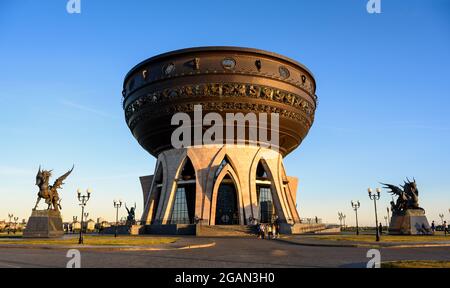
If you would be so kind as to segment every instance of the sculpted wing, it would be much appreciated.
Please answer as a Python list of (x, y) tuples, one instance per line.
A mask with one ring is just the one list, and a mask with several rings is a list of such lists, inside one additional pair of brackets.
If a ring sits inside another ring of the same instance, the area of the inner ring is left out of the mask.
[(62, 188), (60, 187), (64, 184), (63, 181), (70, 175), (74, 168), (74, 165), (70, 170), (58, 178), (57, 178), (52, 187), (52, 189), (56, 190), (57, 189)]
[(379, 183), (385, 186), (383, 188), (392, 190), (387, 192), (391, 193), (393, 195), (395, 195), (400, 196), (403, 192), (400, 188), (394, 185), (391, 184)]

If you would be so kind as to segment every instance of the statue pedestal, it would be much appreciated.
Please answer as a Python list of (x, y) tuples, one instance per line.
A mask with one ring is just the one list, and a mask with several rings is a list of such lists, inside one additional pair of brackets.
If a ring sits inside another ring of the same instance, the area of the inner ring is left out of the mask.
[(404, 212), (392, 216), (389, 227), (389, 235), (428, 235), (432, 234), (431, 228), (423, 210), (419, 209), (409, 209)]
[(59, 211), (49, 210), (33, 210), (31, 215), (27, 223), (26, 228), (23, 233), (23, 238), (51, 238), (62, 237), (64, 234), (62, 217)]

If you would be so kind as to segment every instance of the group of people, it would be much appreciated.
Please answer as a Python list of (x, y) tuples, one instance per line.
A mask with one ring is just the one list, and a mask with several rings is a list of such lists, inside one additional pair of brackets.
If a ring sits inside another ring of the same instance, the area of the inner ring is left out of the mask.
[[(443, 221), (442, 229), (443, 229), (445, 237), (449, 231), (448, 229), (447, 222), (445, 221)], [(434, 234), (436, 230), (436, 228), (435, 221), (432, 221), (431, 228), (431, 229), (433, 233)]]
[(275, 223), (259, 223), (257, 226), (257, 234), (259, 239), (274, 239), (279, 238), (279, 226)]
[(254, 218), (250, 218), (249, 221), (252, 225), (256, 226), (256, 233), (258, 238), (261, 239), (274, 239), (279, 238), (280, 235), (279, 230), (280, 232), (280, 227), (279, 223), (278, 218), (275, 218), (274, 221), (269, 222), (271, 223), (260, 223)]

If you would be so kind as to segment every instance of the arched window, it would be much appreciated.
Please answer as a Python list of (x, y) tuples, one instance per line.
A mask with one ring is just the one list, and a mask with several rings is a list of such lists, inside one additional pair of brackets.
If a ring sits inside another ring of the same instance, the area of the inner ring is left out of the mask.
[(175, 194), (175, 198), (173, 204), (171, 216), (169, 223), (172, 224), (193, 224), (195, 220), (195, 209), (196, 179), (196, 175), (195, 170), (190, 159), (187, 158), (182, 169), (179, 177), (177, 180), (177, 186)]
[(272, 223), (275, 219), (276, 213), (272, 196), (271, 182), (265, 169), (261, 161), (258, 164), (256, 174), (256, 185), (257, 199), (259, 207), (259, 213), (260, 217), (259, 221), (262, 223)]
[(177, 187), (172, 212), (170, 223), (171, 224), (189, 224), (190, 220), (188, 210), (186, 191), (184, 187)]

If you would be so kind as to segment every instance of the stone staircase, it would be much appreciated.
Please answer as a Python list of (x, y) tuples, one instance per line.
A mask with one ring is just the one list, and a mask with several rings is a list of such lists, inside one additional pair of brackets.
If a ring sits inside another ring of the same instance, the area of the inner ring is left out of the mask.
[(257, 230), (256, 226), (250, 225), (196, 225), (196, 235), (204, 237), (233, 237), (231, 236), (240, 237), (254, 237)]

